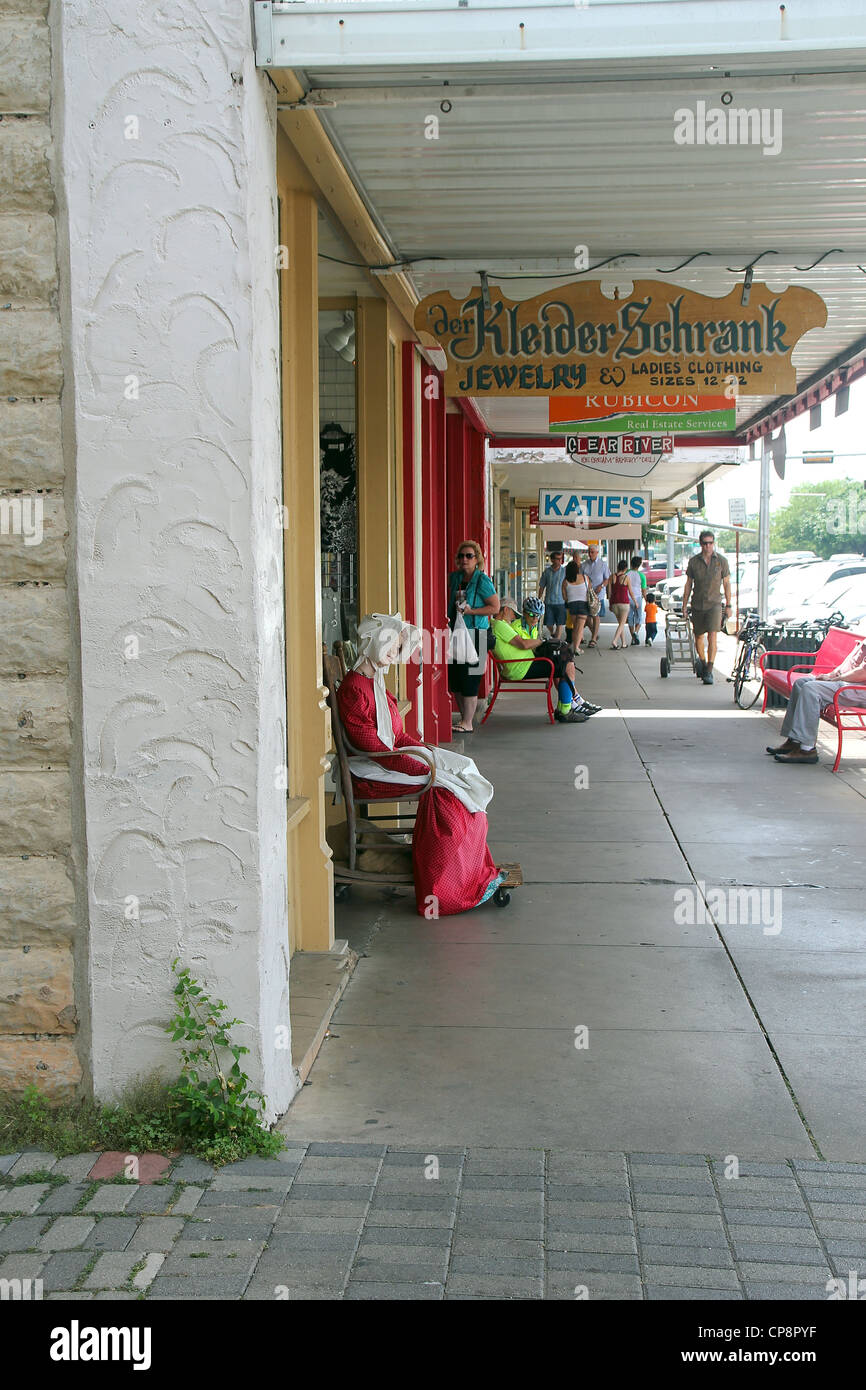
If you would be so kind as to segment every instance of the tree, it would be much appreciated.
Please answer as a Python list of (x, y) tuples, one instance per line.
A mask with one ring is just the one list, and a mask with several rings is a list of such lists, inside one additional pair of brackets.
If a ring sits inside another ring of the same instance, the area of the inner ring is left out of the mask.
[[(758, 548), (758, 514), (747, 518), (747, 526), (754, 529), (740, 531), (740, 553), (755, 552)], [(716, 547), (730, 554), (736, 552), (736, 531), (732, 528), (726, 528), (716, 532)]]
[(797, 495), (772, 515), (770, 530), (770, 552), (810, 549), (824, 559), (837, 552), (862, 552), (866, 546), (866, 492), (861, 482), (847, 478), (799, 486)]

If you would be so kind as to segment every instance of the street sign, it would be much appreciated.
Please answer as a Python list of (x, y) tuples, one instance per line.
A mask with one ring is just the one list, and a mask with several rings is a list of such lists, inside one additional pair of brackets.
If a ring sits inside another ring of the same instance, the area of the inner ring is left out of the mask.
[(733, 528), (746, 526), (746, 498), (729, 498), (729, 522)]
[(834, 456), (833, 452), (810, 451), (802, 453), (802, 462), (805, 464), (820, 464), (827, 465), (832, 464), (834, 460)]

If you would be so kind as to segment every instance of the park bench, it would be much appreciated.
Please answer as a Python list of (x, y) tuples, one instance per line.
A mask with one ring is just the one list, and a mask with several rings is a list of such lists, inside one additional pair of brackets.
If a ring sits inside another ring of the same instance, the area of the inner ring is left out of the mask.
[[(760, 661), (763, 679), (763, 693), (762, 712), (766, 710), (768, 695), (771, 691), (785, 699), (790, 698), (793, 682), (797, 675), (807, 672), (819, 678), (823, 673), (836, 669), (865, 638), (862, 634), (831, 626), (818, 650), (813, 654), (780, 650), (765, 652)], [(841, 760), (843, 735), (847, 731), (866, 731), (866, 707), (846, 705), (846, 694), (853, 690), (866, 692), (866, 685), (842, 686), (821, 714), (821, 720), (837, 728), (837, 751), (832, 771), (837, 771)], [(775, 657), (803, 656), (804, 661), (784, 669), (777, 668), (767, 664)]]

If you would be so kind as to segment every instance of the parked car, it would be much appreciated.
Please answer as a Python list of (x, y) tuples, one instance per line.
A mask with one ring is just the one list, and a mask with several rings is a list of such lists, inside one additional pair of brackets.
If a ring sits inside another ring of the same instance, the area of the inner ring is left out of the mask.
[(805, 610), (830, 602), (838, 584), (857, 575), (866, 575), (866, 560), (861, 560), (859, 564), (854, 562), (839, 564), (833, 561), (807, 562), (779, 574), (771, 585), (768, 608), (770, 618), (777, 621), (796, 622), (808, 619), (801, 617)]
[(778, 611), (771, 610), (771, 618), (788, 623), (809, 622), (828, 617), (836, 611), (842, 612), (846, 621), (856, 626), (855, 621), (866, 608), (866, 564), (857, 573), (847, 572), (842, 576), (835, 577), (789, 607), (782, 606)]
[[(667, 579), (667, 561), (644, 561), (642, 567), (645, 574), (648, 588), (657, 588), (660, 582)], [(674, 577), (683, 574), (681, 567), (675, 564), (674, 571)]]

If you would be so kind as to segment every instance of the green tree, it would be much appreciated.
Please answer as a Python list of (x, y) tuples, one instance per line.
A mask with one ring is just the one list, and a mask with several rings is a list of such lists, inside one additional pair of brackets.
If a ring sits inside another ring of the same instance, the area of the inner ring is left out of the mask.
[[(758, 548), (758, 515), (747, 517), (747, 526), (755, 529), (740, 531), (740, 553), (755, 552)], [(716, 532), (716, 540), (717, 548), (723, 549), (728, 555), (736, 552), (736, 534), (733, 528), (726, 528)]]
[(792, 550), (810, 549), (824, 559), (837, 552), (862, 552), (866, 543), (866, 493), (862, 482), (847, 478), (797, 486), (797, 494), (771, 516), (770, 535), (770, 550), (777, 553)]

